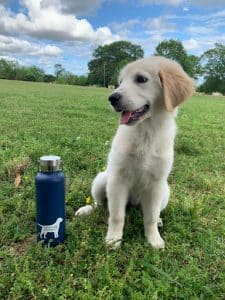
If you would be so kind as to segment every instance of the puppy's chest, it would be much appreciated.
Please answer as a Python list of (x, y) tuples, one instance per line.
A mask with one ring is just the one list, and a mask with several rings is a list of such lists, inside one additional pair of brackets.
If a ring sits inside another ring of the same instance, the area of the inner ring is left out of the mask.
[(153, 145), (149, 144), (139, 144), (141, 145), (136, 145), (136, 152), (129, 154), (131, 162), (130, 167), (131, 168), (133, 172), (150, 173), (157, 171), (157, 168), (160, 168), (163, 161), (163, 160), (160, 156), (160, 152), (154, 144)]
[(151, 173), (155, 173), (159, 167), (161, 168), (160, 145), (159, 146), (151, 135), (147, 135), (145, 136), (140, 136), (133, 140), (127, 152), (123, 156), (123, 160), (122, 164), (126, 167), (127, 173), (128, 171), (130, 176), (132, 174), (136, 177), (139, 173), (142, 177), (144, 173), (147, 177)]
[(127, 178), (132, 181), (132, 178), (139, 178), (141, 181), (146, 178), (160, 178), (163, 174), (167, 173), (168, 165), (169, 160), (170, 162), (170, 152), (168, 148), (165, 149), (165, 142), (162, 143), (163, 139), (158, 131), (156, 136), (151, 130), (147, 130), (149, 131), (144, 133), (141, 132), (137, 135), (127, 138), (116, 137), (115, 141), (113, 145), (112, 153), (109, 160), (110, 165), (114, 167)]

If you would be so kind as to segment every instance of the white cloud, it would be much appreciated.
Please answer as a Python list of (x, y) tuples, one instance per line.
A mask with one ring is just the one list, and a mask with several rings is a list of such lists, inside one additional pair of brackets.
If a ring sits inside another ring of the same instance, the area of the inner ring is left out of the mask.
[(182, 0), (140, 0), (138, 1), (142, 4), (154, 4), (158, 5), (161, 4), (172, 5), (176, 6), (182, 3)]
[(213, 17), (225, 17), (225, 10), (224, 10), (217, 12), (213, 14)]
[[(221, 6), (225, 4), (224, 0), (139, 0), (134, 2), (137, 3), (137, 2), (142, 5), (167, 5), (172, 6), (189, 5), (201, 7), (216, 7)], [(119, 2), (129, 2), (131, 1), (125, 0), (116, 0)], [(188, 7), (184, 7), (184, 11), (187, 11)]]
[(189, 6), (206, 7), (214, 7), (223, 6), (225, 3), (225, 1), (223, 0), (102, 0), (102, 2), (111, 2), (128, 3), (146, 5), (160, 5), (177, 6), (184, 5), (184, 11), (188, 11), (189, 9), (188, 5)]
[(40, 47), (39, 50), (37, 50), (37, 54), (41, 55), (42, 56), (59, 56), (62, 52), (62, 50), (56, 46), (52, 45), (44, 45), (46, 46), (41, 46), (41, 47), (39, 46), (37, 47)]
[(62, 53), (61, 49), (55, 46), (49, 45), (44, 45), (44, 46), (32, 43), (28, 41), (12, 37), (8, 37), (1, 35), (0, 36), (0, 55), (15, 54), (17, 55), (20, 54), (32, 56), (41, 56), (54, 57), (58, 56)]
[(185, 5), (189, 4), (190, 5), (203, 7), (208, 6), (208, 7), (212, 6), (212, 7), (224, 5), (224, 0), (188, 0), (190, 1), (184, 0), (139, 0), (139, 4), (140, 3), (144, 5), (152, 4), (158, 5), (162, 4), (167, 5), (178, 6), (183, 4)]
[(77, 1), (71, 0), (61, 1), (59, 0), (42, 0), (41, 5), (42, 8), (47, 8), (52, 6), (57, 8), (64, 13), (69, 13), (69, 14), (73, 13), (77, 15), (82, 14), (87, 14), (91, 13), (100, 7), (102, 0), (75, 0)]
[(225, 0), (191, 0), (190, 3), (191, 4), (194, 6), (211, 6), (213, 7), (223, 5), (225, 4), (224, 1)]
[(215, 32), (215, 28), (214, 30), (213, 26), (196, 26), (192, 25), (188, 27), (187, 26), (186, 30), (188, 33), (194, 36), (199, 35), (197, 36), (202, 35), (200, 36), (204, 35), (208, 35), (211, 34)]
[(196, 54), (198, 55), (202, 55), (203, 53), (204, 52), (209, 49), (214, 48), (215, 44), (216, 43), (220, 43), (224, 44), (225, 42), (225, 34), (220, 34), (215, 35), (203, 36), (197, 39), (193, 38), (188, 39), (183, 41), (183, 44), (186, 50)]
[(191, 25), (185, 27), (184, 34), (186, 34), (186, 38), (183, 42), (184, 46), (188, 51), (193, 52), (198, 55), (201, 55), (205, 51), (209, 49), (214, 47), (215, 43), (224, 43), (225, 41), (224, 29), (225, 23), (225, 10), (215, 12), (206, 14), (187, 15), (186, 19)]
[(166, 17), (159, 17), (157, 18), (150, 18), (146, 20), (142, 20), (137, 18), (128, 20), (126, 22), (118, 23), (111, 23), (110, 25), (113, 29), (116, 32), (124, 39), (130, 39), (134, 40), (134, 39), (144, 35), (147, 35), (147, 39), (149, 36), (156, 37), (161, 36), (166, 33), (171, 32), (175, 32), (176, 30), (176, 24), (167, 21)]
[(200, 44), (196, 39), (192, 38), (184, 41), (183, 42), (184, 48), (188, 51), (198, 50), (198, 49), (200, 45)]
[(104, 44), (119, 40), (119, 35), (113, 35), (111, 31), (108, 27), (100, 27), (95, 30), (89, 22), (85, 19), (77, 19), (74, 15), (61, 12), (57, 6), (55, 7), (51, 5), (43, 7), (41, 5), (41, 0), (23, 0), (23, 4), (28, 11), (28, 15), (21, 13), (15, 14), (3, 8), (0, 11), (0, 32), (6, 34), (22, 34), (45, 39), (67, 41), (78, 41), (89, 42), (97, 44)]
[(128, 20), (125, 22), (118, 23), (114, 22), (110, 24), (111, 28), (124, 39), (128, 38), (132, 34), (132, 29), (136, 26), (140, 25), (143, 23), (137, 18)]
[(131, 41), (138, 44), (143, 48), (145, 56), (147, 57), (153, 55), (155, 51), (155, 47), (163, 40), (166, 39), (166, 36), (159, 33), (155, 33), (157, 34), (153, 34), (148, 37), (144, 38), (138, 38)]
[(175, 31), (176, 27), (176, 25), (172, 23), (169, 23), (165, 17), (157, 17), (159, 18), (155, 18), (149, 19), (145, 21), (145, 26), (150, 30), (148, 31), (154, 33), (159, 32), (161, 34), (167, 32)]
[(13, 57), (4, 55), (0, 55), (0, 59), (4, 59), (8, 61), (17, 62), (17, 61), (18, 60)]

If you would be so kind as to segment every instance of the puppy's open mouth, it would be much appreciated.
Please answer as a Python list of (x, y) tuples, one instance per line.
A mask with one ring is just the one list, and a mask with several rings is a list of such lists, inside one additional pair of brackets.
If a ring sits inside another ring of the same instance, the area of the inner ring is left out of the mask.
[(120, 123), (121, 124), (130, 124), (134, 122), (139, 120), (141, 117), (147, 113), (149, 109), (149, 105), (145, 105), (134, 111), (123, 111), (121, 116)]

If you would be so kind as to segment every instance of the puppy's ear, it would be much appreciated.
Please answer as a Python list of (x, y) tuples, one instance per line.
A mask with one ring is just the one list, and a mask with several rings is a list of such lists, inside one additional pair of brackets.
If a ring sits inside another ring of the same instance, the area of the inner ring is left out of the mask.
[(164, 70), (164, 68), (159, 71), (159, 76), (162, 84), (163, 90), (163, 95), (166, 108), (167, 111), (172, 112), (174, 109), (176, 107), (190, 96), (191, 96), (194, 90), (194, 83), (192, 79), (188, 76), (178, 64), (177, 65), (173, 64), (175, 65), (167, 66)]

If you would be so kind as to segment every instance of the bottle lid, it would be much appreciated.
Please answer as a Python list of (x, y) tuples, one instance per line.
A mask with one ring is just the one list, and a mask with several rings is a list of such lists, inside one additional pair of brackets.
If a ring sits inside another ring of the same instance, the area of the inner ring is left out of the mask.
[(39, 170), (42, 172), (53, 172), (60, 171), (61, 169), (62, 161), (60, 156), (51, 155), (47, 155), (49, 156), (44, 156), (40, 157), (39, 164)]

